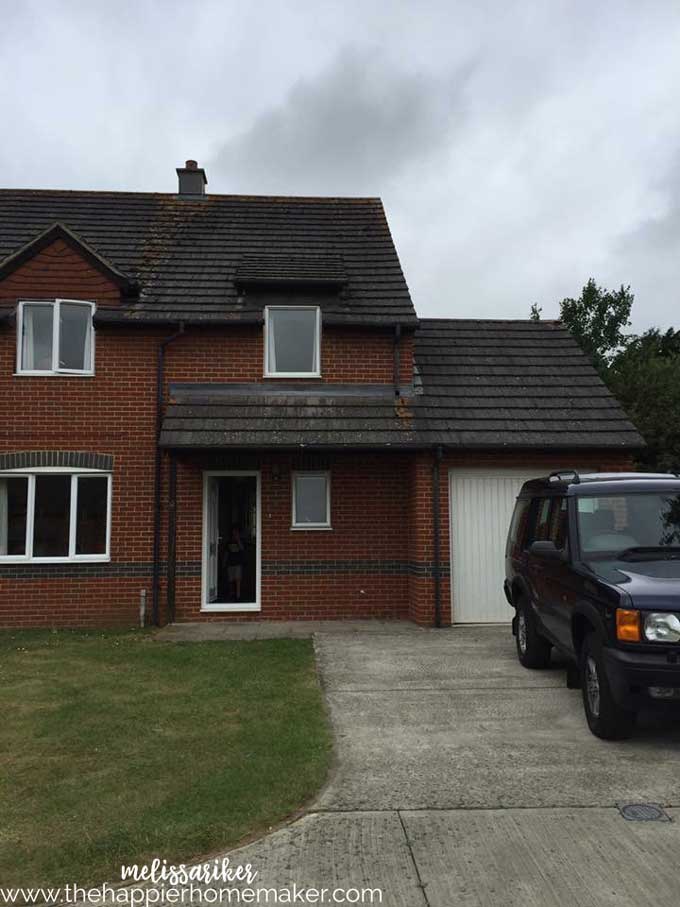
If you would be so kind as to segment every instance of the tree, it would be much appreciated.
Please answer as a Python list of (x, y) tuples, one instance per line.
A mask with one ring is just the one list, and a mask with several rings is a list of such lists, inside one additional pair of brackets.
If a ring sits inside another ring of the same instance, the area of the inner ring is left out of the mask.
[(532, 303), (530, 311), (530, 319), (533, 321), (540, 321), (541, 317), (542, 307), (537, 304), (539, 303)]
[(664, 333), (654, 328), (639, 336), (630, 338), (627, 344), (612, 359), (602, 377), (646, 440), (648, 446), (639, 454), (638, 467), (644, 470), (680, 472), (680, 330), (670, 329)]
[(578, 299), (564, 298), (560, 304), (560, 316), (562, 321), (570, 331), (586, 354), (590, 356), (598, 371), (604, 372), (612, 358), (625, 346), (627, 338), (623, 332), (630, 324), (630, 314), (634, 298), (629, 287), (622, 286), (616, 291), (611, 291), (598, 286), (593, 278), (589, 278)]

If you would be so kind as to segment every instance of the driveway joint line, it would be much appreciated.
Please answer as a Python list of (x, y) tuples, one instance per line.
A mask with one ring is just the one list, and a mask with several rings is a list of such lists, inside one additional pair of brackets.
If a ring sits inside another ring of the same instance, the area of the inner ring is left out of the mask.
[[(618, 806), (612, 803), (592, 804), (573, 804), (563, 803), (547, 805), (505, 805), (501, 804), (493, 806), (423, 806), (375, 807), (371, 808), (351, 807), (318, 807), (310, 810), (306, 815), (358, 814), (392, 813), (472, 812), (513, 811), (536, 812), (562, 810), (570, 811), (579, 810), (607, 810), (618, 811)], [(670, 803), (660, 803), (664, 809), (676, 809), (680, 804)]]
[(430, 902), (427, 893), (425, 884), (423, 882), (420, 871), (412, 847), (404, 821), (400, 810), (396, 811), (403, 832), (407, 848), (415, 871), (418, 884), (421, 890), (424, 902), (427, 907), (430, 907)]
[(523, 686), (508, 687), (501, 684), (497, 686), (465, 687), (408, 687), (386, 688), (337, 688), (327, 687), (329, 694), (340, 693), (397, 693), (420, 692), (446, 692), (487, 691), (492, 692), (500, 690), (507, 691), (561, 690), (565, 688), (565, 684), (561, 683), (557, 685), (533, 686), (521, 687)]

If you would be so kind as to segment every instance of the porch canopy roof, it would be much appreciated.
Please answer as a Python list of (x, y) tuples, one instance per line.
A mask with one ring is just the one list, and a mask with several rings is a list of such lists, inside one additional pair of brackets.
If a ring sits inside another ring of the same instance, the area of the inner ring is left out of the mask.
[(160, 443), (162, 447), (177, 449), (261, 448), (316, 449), (349, 448), (408, 448), (421, 446), (413, 426), (413, 397), (396, 398), (392, 385), (231, 384), (174, 384), (170, 386), (170, 400), (162, 425)]

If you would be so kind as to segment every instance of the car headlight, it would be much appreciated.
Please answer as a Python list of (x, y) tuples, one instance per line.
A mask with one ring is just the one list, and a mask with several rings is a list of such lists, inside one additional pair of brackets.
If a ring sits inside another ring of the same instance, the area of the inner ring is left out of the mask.
[(646, 615), (644, 622), (644, 634), (646, 639), (651, 641), (668, 642), (676, 642), (680, 641), (680, 618), (677, 614), (661, 612), (651, 612)]

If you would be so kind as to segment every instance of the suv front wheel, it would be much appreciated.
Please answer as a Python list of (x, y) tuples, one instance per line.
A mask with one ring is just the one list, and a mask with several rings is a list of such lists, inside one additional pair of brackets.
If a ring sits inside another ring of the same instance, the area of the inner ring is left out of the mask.
[(580, 675), (585, 714), (590, 729), (594, 735), (607, 740), (625, 739), (632, 734), (636, 719), (636, 713), (622, 708), (617, 704), (613, 696), (606, 673), (602, 651), (602, 645), (596, 634), (592, 633), (585, 638), (580, 655)]
[(538, 634), (534, 617), (530, 607), (524, 599), (519, 599), (516, 605), (517, 620), (516, 625), (516, 644), (519, 661), (524, 667), (538, 669), (547, 667), (550, 663), (551, 644)]

